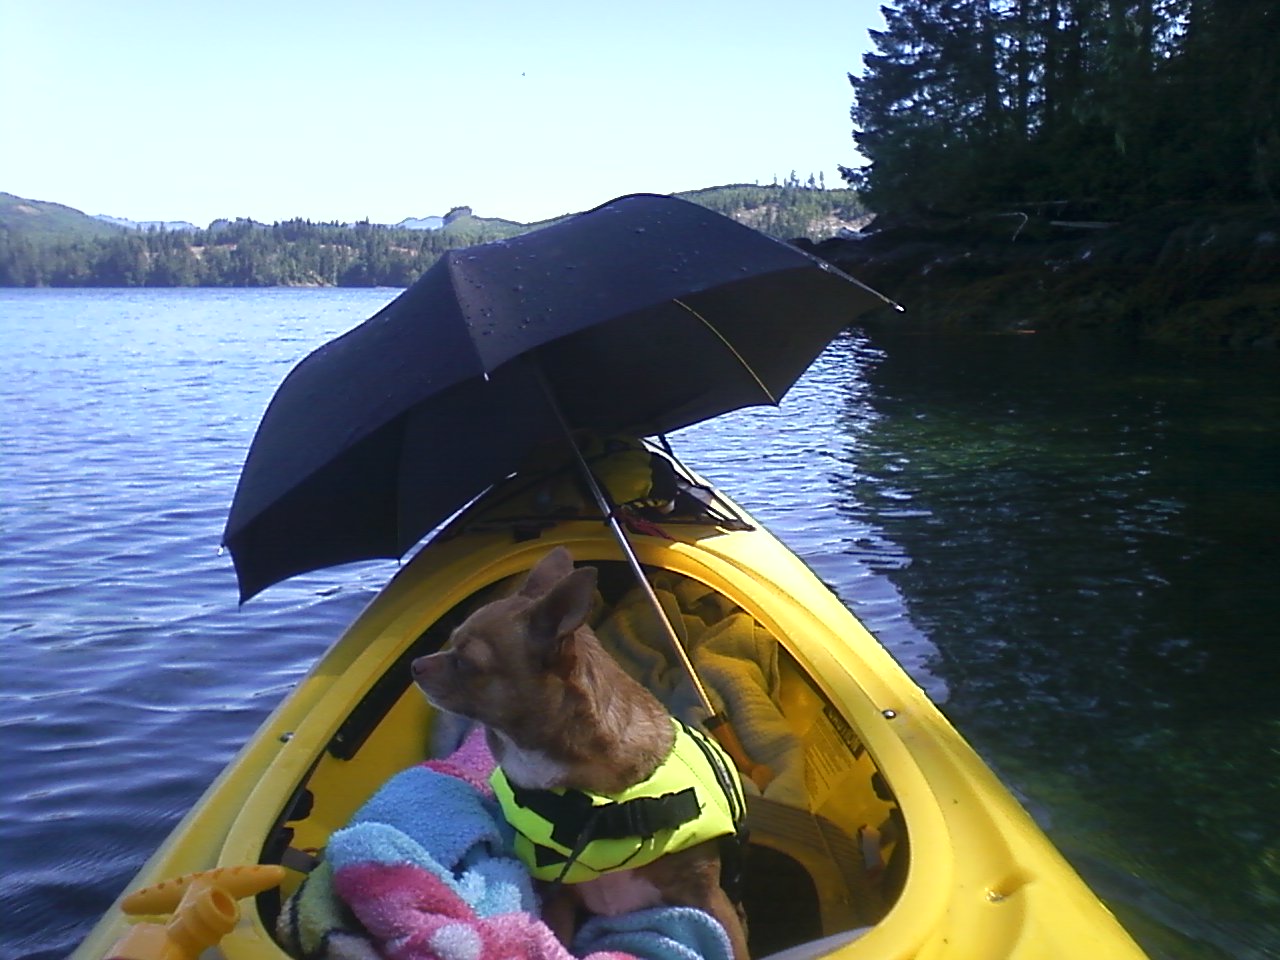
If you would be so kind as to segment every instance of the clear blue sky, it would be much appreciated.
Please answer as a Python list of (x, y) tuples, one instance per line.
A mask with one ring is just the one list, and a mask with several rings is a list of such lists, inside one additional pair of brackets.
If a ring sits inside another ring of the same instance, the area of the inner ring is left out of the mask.
[(845, 74), (859, 71), (871, 30), (884, 25), (875, 0), (816, 0), (792, 5), (774, 0), (361, 0), (201, 0), (0, 0), (0, 107), (5, 132), (0, 147), (0, 191), (137, 220), (189, 220), (201, 226), (218, 217), (392, 222), (468, 204), (480, 215), (532, 221), (590, 207), (628, 191), (672, 192), (726, 183), (823, 174), (828, 187), (841, 185), (836, 165), (857, 163), (848, 113), (852, 95)]

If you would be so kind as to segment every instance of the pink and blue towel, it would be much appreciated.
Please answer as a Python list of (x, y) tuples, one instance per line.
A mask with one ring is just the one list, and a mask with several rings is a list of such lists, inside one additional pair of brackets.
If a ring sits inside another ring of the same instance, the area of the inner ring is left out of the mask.
[(310, 876), (282, 911), (278, 934), (294, 955), (307, 960), (556, 960), (731, 960), (726, 932), (707, 913), (687, 908), (661, 907), (612, 918), (592, 917), (578, 932), (571, 950), (566, 950), (537, 916), (537, 896), (525, 868), (511, 853), (511, 831), (501, 816), (486, 779), (495, 762), (477, 730), (449, 758), (410, 768), (390, 779), (329, 842), (324, 865)]

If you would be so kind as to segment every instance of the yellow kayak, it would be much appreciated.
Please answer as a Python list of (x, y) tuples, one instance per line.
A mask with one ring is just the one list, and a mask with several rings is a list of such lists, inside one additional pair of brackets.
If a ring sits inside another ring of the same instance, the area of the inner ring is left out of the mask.
[[(630, 537), (640, 562), (748, 754), (769, 773), (747, 784), (749, 837), (745, 894), (753, 956), (883, 958), (1138, 958), (1142, 952), (990, 770), (881, 645), (799, 559), (734, 503), (689, 475), (710, 497), (713, 515), (663, 517)], [(140, 872), (74, 955), (81, 958), (219, 956), (235, 960), (276, 960), (320, 952), (329, 933), (361, 938), (356, 921), (318, 918), (305, 899), (341, 873), (326, 855), (336, 832), (349, 836), (360, 810), (428, 758), (455, 748), (459, 740), (410, 681), (410, 660), (439, 648), (466, 612), (559, 546), (600, 571), (601, 601), (595, 631), (623, 664), (679, 712), (691, 709), (687, 690), (651, 638), (619, 545), (599, 516), (562, 514), (526, 488), (511, 496), (497, 488), (465, 510), (408, 562), (279, 706)]]

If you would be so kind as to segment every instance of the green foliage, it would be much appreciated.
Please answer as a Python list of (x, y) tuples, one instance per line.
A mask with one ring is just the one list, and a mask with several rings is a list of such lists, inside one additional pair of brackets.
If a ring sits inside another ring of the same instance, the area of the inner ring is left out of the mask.
[(514, 236), (528, 231), (534, 227), (506, 220), (489, 218), (480, 218), (473, 215), (469, 207), (456, 208), (447, 215), (441, 232), (454, 246), (468, 246)]
[[(110, 227), (102, 237), (87, 237), (74, 233), (42, 233), (33, 239), (21, 224), (0, 224), (0, 286), (388, 286), (407, 287), (448, 250), (503, 239), (552, 223), (526, 224), (474, 216), (468, 207), (452, 209), (440, 230), (411, 230), (362, 222), (352, 225), (293, 220), (266, 225), (243, 219), (215, 221), (208, 229), (194, 231), (132, 230)], [(822, 235), (822, 224), (852, 220), (864, 211), (853, 190), (822, 191), (812, 177), (806, 187), (793, 175), (784, 185), (712, 187), (681, 196), (735, 218), (780, 238)], [(31, 203), (12, 197), (17, 205)]]
[(515, 224), (472, 218), (452, 230), (418, 231), (361, 223), (350, 226), (293, 220), (268, 226), (245, 220), (215, 222), (207, 231), (116, 231), (106, 238), (36, 242), (12, 229), (0, 228), (0, 286), (300, 286), (304, 285), (407, 286), (449, 249), (499, 239), (525, 229)]
[(682, 193), (678, 196), (740, 221), (778, 239), (788, 240), (797, 238), (822, 239), (838, 233), (841, 227), (857, 221), (867, 213), (860, 197), (852, 190), (825, 190), (812, 174), (804, 184), (793, 170), (786, 181), (766, 186), (738, 184)]
[(1280, 8), (1271, 0), (901, 0), (884, 10), (885, 30), (871, 32), (876, 51), (865, 56), (862, 75), (852, 76), (854, 136), (869, 166), (842, 171), (876, 211), (958, 210), (1031, 201), (1072, 201), (1105, 216), (1119, 216), (1163, 201), (1275, 203), (1280, 186)]

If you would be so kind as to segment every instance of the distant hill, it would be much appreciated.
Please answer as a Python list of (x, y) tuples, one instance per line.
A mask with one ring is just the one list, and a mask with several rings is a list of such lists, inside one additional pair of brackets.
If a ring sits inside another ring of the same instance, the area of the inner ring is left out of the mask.
[(0, 191), (0, 226), (15, 235), (37, 242), (116, 236), (122, 231), (121, 227), (92, 217), (80, 211), (57, 203), (27, 199)]
[[(804, 237), (817, 241), (855, 231), (869, 219), (856, 194), (848, 189), (828, 190), (805, 186), (793, 177), (788, 183), (768, 185), (730, 184), (677, 193), (679, 197), (709, 208), (783, 240)], [(122, 231), (136, 230), (195, 231), (200, 229), (186, 221), (134, 221), (126, 218), (90, 215), (57, 203), (26, 199), (0, 192), (0, 228), (7, 228), (12, 237), (38, 242), (115, 236)], [(457, 206), (442, 216), (408, 217), (387, 228), (445, 233), (458, 246), (516, 235), (558, 221), (563, 216), (529, 224), (499, 218), (477, 217), (469, 206)], [(212, 230), (235, 221), (221, 219), (209, 225)]]
[[(216, 220), (205, 229), (164, 224), (162, 229), (140, 229), (141, 223), (90, 217), (69, 207), (0, 194), (0, 286), (370, 286), (407, 286), (449, 250), (502, 240), (555, 223), (571, 215), (530, 224), (476, 216), (470, 207), (458, 206), (437, 218), (420, 218), (419, 226), (354, 223), (316, 223), (300, 218), (267, 225), (246, 219)], [(787, 183), (768, 186), (734, 184), (676, 195), (733, 218), (778, 239), (816, 241), (849, 234), (868, 220), (855, 192), (802, 184), (793, 176)]]
[(126, 229), (158, 230), (175, 231), (194, 231), (200, 228), (187, 221), (147, 221), (139, 222), (124, 218), (115, 217), (103, 214), (93, 216), (94, 219)]
[(431, 216), (423, 218), (406, 218), (394, 225), (398, 228), (414, 230), (436, 230), (441, 229), (444, 225), (444, 218), (439, 216)]
[(850, 235), (865, 226), (871, 218), (855, 191), (844, 189), (830, 190), (803, 185), (794, 176), (783, 184), (766, 185), (731, 184), (678, 193), (678, 197), (704, 206), (777, 238), (787, 240), (805, 238), (815, 241)]
[(464, 246), (491, 241), (521, 234), (535, 228), (538, 224), (525, 224), (499, 218), (476, 217), (469, 206), (460, 206), (452, 209), (443, 217), (442, 233), (455, 245)]

